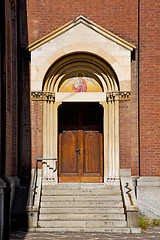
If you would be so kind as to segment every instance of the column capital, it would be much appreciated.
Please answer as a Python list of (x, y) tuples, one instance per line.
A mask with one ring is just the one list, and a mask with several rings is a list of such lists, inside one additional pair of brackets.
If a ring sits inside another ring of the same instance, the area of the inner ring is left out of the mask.
[(107, 92), (106, 95), (106, 101), (108, 102), (112, 101), (110, 102), (115, 101), (119, 100), (119, 94), (120, 96), (119, 91), (114, 91), (116, 92)]
[(131, 92), (129, 91), (121, 91), (120, 94), (120, 100), (130, 100)]
[(106, 95), (106, 101), (109, 102), (123, 100), (130, 100), (130, 98), (131, 92), (129, 91), (117, 91), (113, 92), (107, 92)]
[(55, 93), (51, 92), (39, 91), (32, 91), (31, 94), (31, 100), (34, 101), (50, 101), (54, 102), (55, 100)]

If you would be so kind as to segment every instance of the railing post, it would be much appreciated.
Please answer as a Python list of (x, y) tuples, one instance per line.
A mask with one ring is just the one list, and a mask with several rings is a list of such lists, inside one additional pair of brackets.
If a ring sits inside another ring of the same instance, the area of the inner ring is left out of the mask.
[[(41, 158), (35, 157), (35, 166), (33, 176), (31, 183), (29, 197), (27, 206), (27, 210), (29, 219), (29, 226), (32, 227), (37, 227), (38, 218), (40, 202), (41, 188), (41, 184), (42, 175), (37, 177), (37, 168), (39, 160), (41, 163), (43, 160), (47, 160), (48, 162), (52, 160), (53, 161), (57, 161), (57, 159), (53, 158)], [(57, 164), (54, 170), (53, 168), (53, 172), (56, 172), (57, 170)]]

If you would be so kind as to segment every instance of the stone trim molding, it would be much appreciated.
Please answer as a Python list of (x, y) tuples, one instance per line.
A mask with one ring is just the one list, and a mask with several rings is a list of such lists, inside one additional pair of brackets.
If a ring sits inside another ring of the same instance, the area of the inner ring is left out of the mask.
[(120, 100), (130, 100), (131, 94), (131, 92), (129, 91), (124, 91), (120, 92), (119, 96), (120, 94)]
[(42, 45), (58, 36), (71, 29), (75, 26), (81, 23), (82, 23), (100, 34), (101, 35), (111, 40), (127, 49), (131, 51), (137, 47), (116, 35), (100, 26), (92, 21), (88, 19), (82, 15), (80, 15), (73, 20), (69, 22), (57, 29), (50, 33), (38, 40), (29, 45), (28, 48), (29, 51), (32, 51)]
[[(49, 92), (43, 91), (35, 91), (31, 92), (31, 100), (34, 101), (50, 101), (54, 102), (55, 100), (55, 93), (51, 92), (47, 91)], [(107, 102), (111, 101), (124, 100), (130, 100), (130, 97), (131, 93), (126, 91), (121, 91), (123, 92), (107, 92), (106, 95), (106, 100)]]
[(55, 100), (55, 93), (51, 92), (41, 91), (35, 91), (31, 92), (31, 100), (34, 101), (50, 101), (54, 102)]

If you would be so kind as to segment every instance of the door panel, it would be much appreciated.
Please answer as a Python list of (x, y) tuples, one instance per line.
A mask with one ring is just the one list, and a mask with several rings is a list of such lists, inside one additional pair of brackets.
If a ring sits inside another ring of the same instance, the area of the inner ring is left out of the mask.
[(95, 173), (99, 173), (100, 169), (100, 149), (99, 132), (97, 131), (84, 131), (84, 145), (83, 158), (84, 164), (83, 162), (84, 169), (83, 173), (88, 173), (92, 174)]
[(73, 173), (78, 174), (78, 156), (76, 150), (78, 146), (78, 136), (77, 131), (63, 131), (59, 136), (59, 145), (60, 147), (59, 152), (61, 153), (60, 156), (60, 162), (61, 174), (67, 174), (65, 173), (71, 174)]

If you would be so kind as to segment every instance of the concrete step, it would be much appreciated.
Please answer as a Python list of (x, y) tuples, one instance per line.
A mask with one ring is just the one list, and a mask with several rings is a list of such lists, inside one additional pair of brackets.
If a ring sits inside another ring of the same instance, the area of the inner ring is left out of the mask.
[(64, 214), (62, 213), (67, 214), (67, 213), (74, 214), (92, 214), (90, 213), (97, 214), (107, 214), (112, 213), (112, 214), (116, 213), (120, 214), (124, 214), (124, 209), (122, 207), (116, 208), (117, 207), (113, 208), (109, 207), (110, 208), (64, 208), (66, 207), (60, 208), (55, 208), (51, 207), (53, 208), (40, 208), (40, 214)]
[(65, 189), (70, 190), (78, 189), (76, 190), (84, 189), (88, 190), (105, 189), (120, 190), (120, 184), (118, 185), (107, 185), (103, 183), (93, 183), (95, 184), (89, 183), (60, 183), (56, 185), (43, 185), (43, 182), (42, 184), (42, 190), (47, 190), (45, 189), (52, 190), (67, 190)]
[[(92, 233), (90, 232), (97, 233), (95, 232), (104, 233), (131, 233), (131, 232), (130, 228), (124, 227), (116, 227), (112, 228), (114, 227), (100, 228), (73, 228), (69, 227), (65, 228), (60, 227), (56, 228), (46, 228), (43, 227), (39, 228), (31, 228), (30, 231), (45, 232), (85, 232)], [(138, 233), (140, 233), (139, 231)]]
[(88, 232), (110, 232), (129, 233), (130, 229), (126, 227), (125, 215), (124, 212), (122, 198), (121, 194), (120, 185), (107, 185), (99, 183), (97, 184), (86, 183), (84, 184), (78, 183), (73, 184), (69, 183), (63, 183), (61, 184), (44, 186), (42, 183), (42, 191), (40, 209), (39, 219), (38, 224), (40, 231), (65, 231)]
[(45, 189), (43, 190), (42, 191), (42, 196), (64, 196), (62, 195), (69, 196), (73, 196), (77, 195), (82, 196), (90, 195), (91, 196), (108, 195), (108, 196), (111, 195), (113, 196), (114, 195), (121, 195), (121, 193), (120, 189), (116, 190), (118, 189), (95, 189), (97, 190), (91, 189), (74, 189), (70, 190), (72, 189), (67, 190), (61, 189), (60, 190), (56, 189), (57, 190), (51, 189)]
[(39, 218), (40, 222), (42, 220), (51, 221), (55, 221), (57, 220), (62, 221), (60, 220), (67, 221), (92, 221), (100, 221), (105, 220), (103, 221), (110, 220), (125, 220), (125, 218), (124, 214), (40, 214)]
[(107, 220), (109, 221), (105, 220), (107, 221), (38, 221), (38, 226), (43, 228), (99, 228), (116, 227), (126, 227), (126, 221), (118, 221), (112, 220), (114, 221)]
[(116, 196), (87, 196), (89, 195), (85, 196), (79, 196), (75, 195), (77, 196), (42, 196), (41, 198), (41, 202), (66, 202), (64, 201), (70, 202), (68, 201), (75, 202), (83, 202), (81, 201), (88, 202), (100, 201), (104, 202), (113, 201), (111, 202), (116, 201), (122, 201), (122, 197), (118, 195), (119, 196), (114, 195)]
[(123, 205), (122, 201), (118, 201), (102, 202), (97, 201), (91, 202), (84, 202), (86, 201), (80, 202), (81, 201), (77, 202), (73, 202), (69, 201), (70, 202), (41, 202), (41, 207), (48, 208), (61, 208), (65, 206), (66, 208), (70, 207), (71, 208), (98, 208), (96, 207), (101, 208), (105, 208), (112, 207), (110, 208), (117, 207), (115, 208), (119, 207), (123, 207)]

